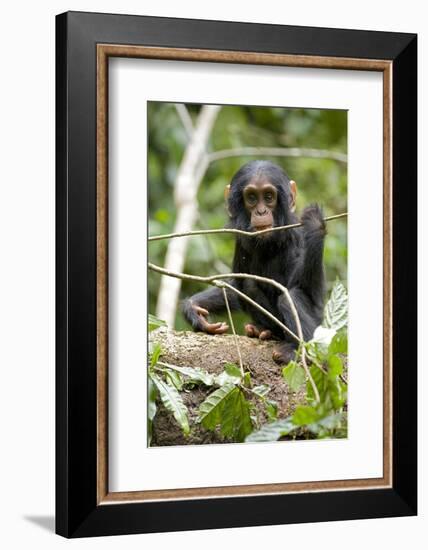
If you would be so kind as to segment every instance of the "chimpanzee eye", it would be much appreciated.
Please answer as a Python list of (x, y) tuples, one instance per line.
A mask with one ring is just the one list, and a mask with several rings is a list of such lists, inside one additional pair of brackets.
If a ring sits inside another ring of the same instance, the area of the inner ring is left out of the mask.
[(270, 202), (273, 200), (273, 194), (270, 192), (269, 192), (264, 195), (265, 199), (265, 201)]
[(254, 193), (250, 193), (247, 195), (247, 199), (248, 203), (253, 204), (255, 204), (257, 202), (257, 198), (255, 194)]

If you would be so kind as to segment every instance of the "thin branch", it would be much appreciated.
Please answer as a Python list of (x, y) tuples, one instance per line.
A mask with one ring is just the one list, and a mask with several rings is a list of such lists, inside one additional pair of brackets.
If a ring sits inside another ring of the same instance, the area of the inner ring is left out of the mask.
[[(173, 233), (148, 237), (148, 241), (155, 241), (159, 240), (198, 235), (217, 234), (236, 234), (250, 237), (254, 237), (265, 234), (299, 227), (303, 225), (301, 222), (284, 226), (275, 227), (258, 231), (251, 232), (242, 230), (225, 228), (206, 230), (197, 230), (185, 232)], [(324, 218), (326, 222), (348, 216), (348, 213), (343, 213), (334, 215)]]
[(299, 337), (284, 324), (267, 310), (262, 306), (261, 306), (251, 298), (230, 284), (224, 281), (215, 281), (211, 284), (220, 288), (225, 286), (249, 303), (254, 307), (263, 313), (282, 329), (285, 332), (292, 336), (296, 341), (300, 343)]
[(244, 376), (244, 370), (242, 358), (240, 348), (237, 337), (233, 320), (227, 296), (226, 290), (223, 286), (222, 290), (230, 323), (234, 339), (234, 340), (238, 355), (240, 368), (242, 377)]
[(306, 361), (306, 349), (304, 344), (303, 333), (299, 316), (297, 310), (289, 292), (286, 287), (284, 294), (288, 302), (297, 327), (297, 333), (301, 342), (300, 346), (301, 348), (301, 356), (302, 364), (306, 374), (307, 378), (310, 382), (317, 403), (321, 402), (317, 386), (316, 385), (311, 374)]
[(176, 103), (175, 106), (178, 115), (189, 138), (193, 137), (192, 136), (194, 131), (194, 127), (192, 119), (188, 110), (184, 104), (180, 103)]
[(206, 153), (201, 156), (201, 158), (199, 164), (196, 168), (195, 171), (195, 179), (200, 182), (202, 181), (209, 166), (208, 158)]
[(299, 343), (301, 342), (300, 338), (267, 310), (258, 304), (248, 296), (221, 279), (240, 278), (244, 278), (256, 280), (276, 287), (283, 292), (285, 288), (284, 286), (271, 279), (254, 275), (238, 273), (220, 274), (206, 277), (175, 272), (160, 267), (152, 263), (148, 263), (148, 268), (153, 271), (172, 277), (178, 278), (184, 280), (188, 280), (205, 283), (220, 288), (225, 286), (262, 312), (291, 336)]
[(287, 157), (301, 157), (314, 158), (329, 159), (344, 163), (347, 163), (347, 155), (342, 153), (319, 149), (301, 148), (260, 147), (243, 147), (239, 148), (227, 149), (213, 152), (208, 155), (208, 163), (228, 158), (242, 156), (264, 156)]

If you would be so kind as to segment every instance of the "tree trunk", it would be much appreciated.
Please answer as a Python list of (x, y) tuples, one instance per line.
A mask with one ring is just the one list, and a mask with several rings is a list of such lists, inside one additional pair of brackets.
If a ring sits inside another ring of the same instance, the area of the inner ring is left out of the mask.
[[(162, 328), (150, 333), (150, 341), (161, 343), (162, 351), (161, 361), (183, 367), (201, 368), (210, 373), (221, 373), (228, 362), (238, 365), (238, 354), (232, 335), (217, 335), (213, 336), (200, 333), (172, 331)], [(261, 341), (243, 336), (237, 336), (245, 371), (250, 370), (253, 387), (264, 384), (268, 385), (272, 388), (266, 398), (276, 402), (278, 406), (278, 418), (284, 418), (292, 414), (296, 406), (305, 402), (306, 391), (304, 386), (297, 392), (292, 392), (282, 377), (282, 366), (277, 365), (272, 359), (272, 351), (277, 343), (273, 341)], [(184, 437), (180, 428), (170, 413), (159, 403), (153, 426), (152, 446), (181, 445), (228, 442), (218, 433), (207, 432), (197, 423), (198, 409), (203, 400), (215, 389), (198, 385), (180, 392), (183, 400), (188, 409), (191, 432), (190, 436)], [(250, 399), (254, 406), (253, 412), (259, 426), (268, 421), (265, 408), (261, 400), (255, 396)]]
[[(186, 232), (191, 230), (196, 219), (198, 207), (197, 198), (197, 192), (207, 166), (204, 158), (207, 144), (217, 116), (222, 107), (214, 105), (204, 105), (201, 109), (195, 124), (195, 127), (179, 168), (174, 190), (174, 199), (177, 215), (173, 232)], [(164, 276), (161, 279), (157, 303), (156, 314), (158, 318), (165, 320), (170, 327), (174, 326), (175, 316), (182, 280)], [(180, 272), (183, 270), (188, 242), (187, 238), (174, 239), (169, 242), (164, 265), (167, 270)]]

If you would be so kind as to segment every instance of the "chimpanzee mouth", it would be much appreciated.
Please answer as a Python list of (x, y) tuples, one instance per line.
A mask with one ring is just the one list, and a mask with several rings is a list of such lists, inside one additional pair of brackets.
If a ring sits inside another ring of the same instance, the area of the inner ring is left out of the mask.
[(272, 225), (267, 225), (265, 226), (258, 226), (254, 228), (254, 231), (259, 232), (257, 231), (262, 231), (272, 229)]

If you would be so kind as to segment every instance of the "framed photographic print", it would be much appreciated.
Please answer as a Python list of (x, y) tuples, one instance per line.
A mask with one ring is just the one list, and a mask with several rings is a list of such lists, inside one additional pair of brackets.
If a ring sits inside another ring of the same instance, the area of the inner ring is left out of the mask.
[(57, 226), (56, 506), (57, 534), (74, 537), (414, 515), (417, 509), (416, 434), (416, 98), (417, 36), (409, 34), (70, 12), (56, 16)]

